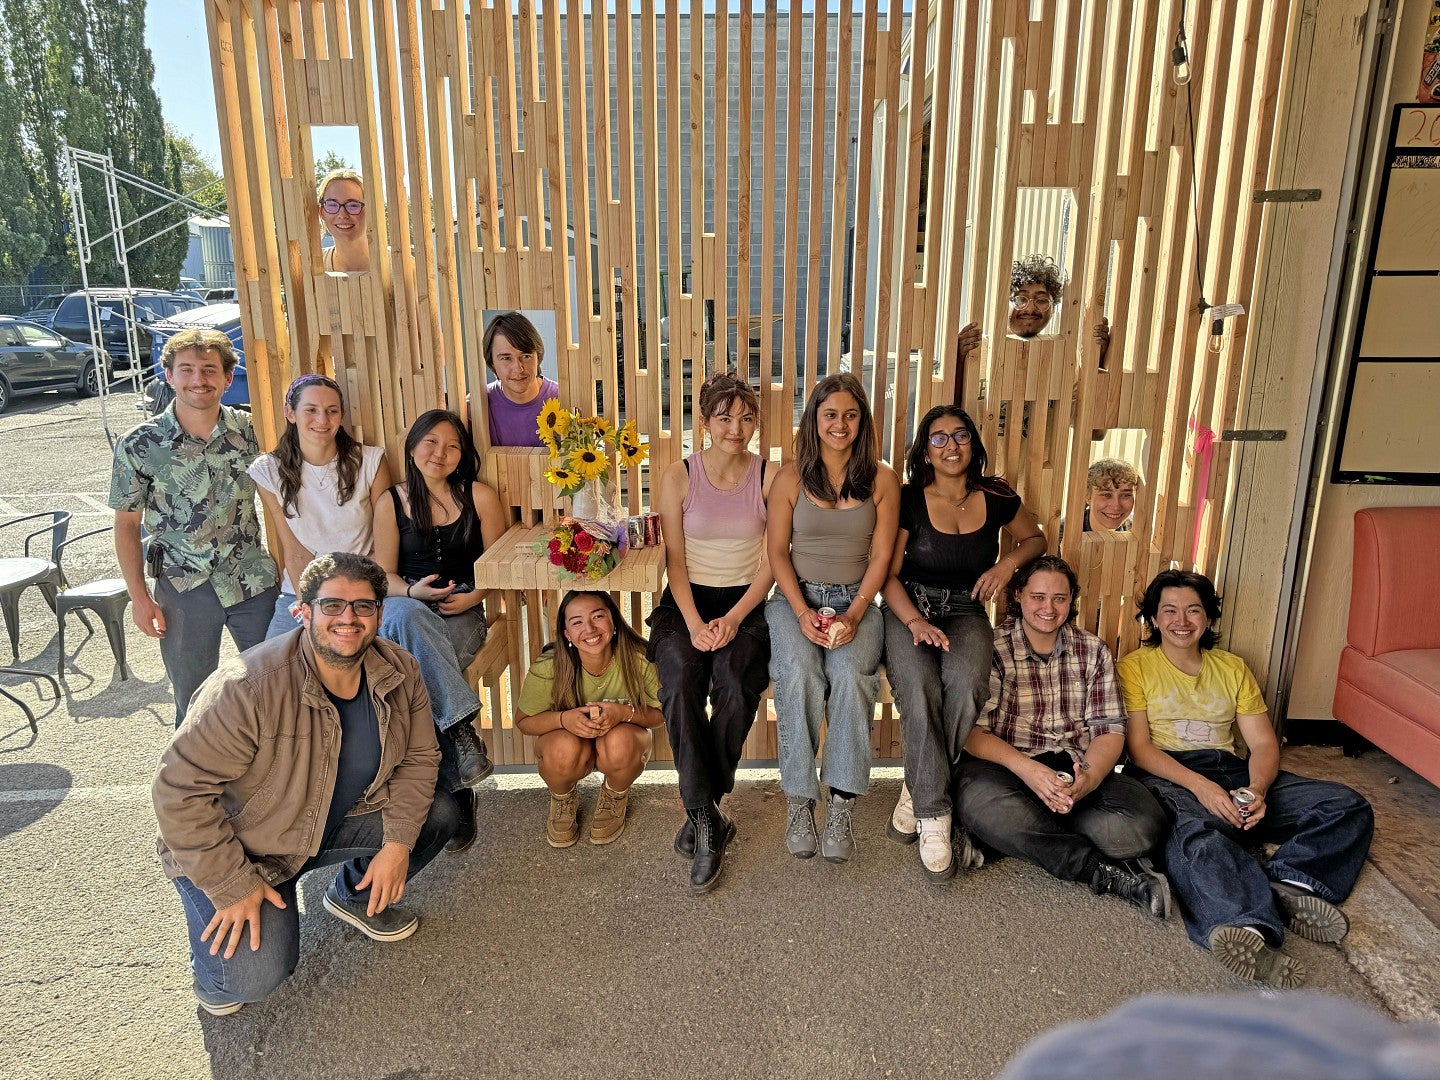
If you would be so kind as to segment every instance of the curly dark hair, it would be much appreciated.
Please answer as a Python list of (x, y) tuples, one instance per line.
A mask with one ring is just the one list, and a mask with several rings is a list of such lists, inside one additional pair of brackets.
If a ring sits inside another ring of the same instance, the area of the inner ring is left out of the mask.
[(297, 585), (297, 599), (300, 603), (311, 604), (317, 597), (323, 585), (335, 578), (343, 578), (359, 583), (368, 583), (372, 587), (376, 600), (384, 602), (388, 591), (388, 578), (386, 572), (373, 560), (365, 556), (346, 552), (331, 552), (318, 556), (306, 566)]
[(1043, 254), (1034, 254), (1012, 262), (1010, 295), (1012, 299), (1022, 285), (1038, 283), (1044, 286), (1054, 303), (1059, 303), (1066, 283), (1062, 269), (1050, 257)]
[(1021, 618), (1022, 614), (1019, 597), (1035, 574), (1041, 572), (1051, 572), (1063, 575), (1068, 580), (1071, 596), (1071, 608), (1065, 624), (1071, 623), (1076, 619), (1078, 612), (1077, 602), (1081, 592), (1077, 574), (1064, 559), (1056, 555), (1042, 555), (1018, 571), (1009, 586), (1008, 616), (1017, 619)]
[(1222, 615), (1221, 601), (1212, 581), (1204, 575), (1196, 572), (1169, 568), (1157, 574), (1137, 601), (1137, 611), (1135, 617), (1145, 631), (1142, 641), (1145, 646), (1158, 646), (1162, 640), (1156, 621), (1163, 591), (1169, 588), (1188, 588), (1196, 591), (1210, 624), (1200, 638), (1199, 644), (1201, 651), (1213, 648), (1218, 644), (1219, 636), (1213, 627)]

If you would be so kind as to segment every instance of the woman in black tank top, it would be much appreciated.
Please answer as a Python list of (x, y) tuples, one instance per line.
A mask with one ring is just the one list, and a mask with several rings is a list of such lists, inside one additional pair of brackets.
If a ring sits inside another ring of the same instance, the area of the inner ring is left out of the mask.
[[(986, 475), (988, 456), (972, 417), (956, 406), (937, 406), (922, 417), (906, 460), (907, 483), (901, 492), (899, 532), (889, 578), (883, 588), (886, 666), (902, 723), (906, 781), (887, 832), (904, 844), (919, 840), (922, 868), (933, 881), (949, 879), (958, 865), (979, 866), (978, 857), (953, 819), (960, 752), (988, 696), (994, 634), (983, 604), (999, 596), (1015, 572), (1045, 552), (1046, 541), (1015, 491), (1000, 478)], [(1015, 542), (1012, 551), (998, 559), (1001, 530)]]
[(375, 559), (388, 573), (389, 594), (383, 604), (379, 634), (404, 647), (418, 662), (430, 699), (442, 753), (439, 783), (454, 793), (463, 819), (452, 850), (461, 850), (474, 840), (474, 797), (472, 789), (494, 770), (472, 726), (482, 704), (464, 674), (486, 636), (482, 593), (474, 591), (473, 563), (480, 553), (504, 533), (509, 520), (494, 489), (477, 480), (479, 460), (464, 422), (453, 412), (433, 409), (419, 417), (406, 437), (404, 481), (377, 503), (374, 528)]

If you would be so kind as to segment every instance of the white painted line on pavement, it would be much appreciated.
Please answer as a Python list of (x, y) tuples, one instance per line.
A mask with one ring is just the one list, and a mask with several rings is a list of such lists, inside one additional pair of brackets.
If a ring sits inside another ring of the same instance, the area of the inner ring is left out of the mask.
[(114, 512), (107, 504), (92, 496), (87, 494), (80, 493), (76, 495), (77, 499), (94, 508), (98, 512), (106, 514), (110, 514)]
[(60, 789), (41, 789), (0, 792), (0, 804), (37, 801), (59, 802), (64, 801), (107, 802), (121, 801), (149, 796), (152, 788), (149, 784), (139, 785), (121, 785)]
[(11, 517), (17, 517), (22, 516), (19, 511), (9, 504), (4, 502), (0, 502), (0, 515)]

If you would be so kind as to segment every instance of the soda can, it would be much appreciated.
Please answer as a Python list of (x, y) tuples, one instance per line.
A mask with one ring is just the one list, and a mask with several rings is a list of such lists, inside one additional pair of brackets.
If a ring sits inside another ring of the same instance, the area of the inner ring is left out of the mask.
[(637, 549), (644, 546), (644, 530), (642, 518), (638, 516), (628, 517), (625, 522), (629, 546)]
[(655, 513), (646, 513), (644, 517), (644, 527), (645, 545), (650, 546), (659, 544), (661, 540), (660, 531), (660, 516)]
[(1073, 786), (1074, 778), (1071, 773), (1057, 770), (1056, 774), (1060, 781), (1067, 786)]
[(836, 610), (828, 606), (818, 609), (817, 614), (819, 622), (819, 630), (823, 633), (828, 633), (836, 615)]
[(1242, 815), (1248, 814), (1250, 806), (1258, 800), (1254, 792), (1247, 788), (1240, 788), (1231, 793), (1232, 801)]

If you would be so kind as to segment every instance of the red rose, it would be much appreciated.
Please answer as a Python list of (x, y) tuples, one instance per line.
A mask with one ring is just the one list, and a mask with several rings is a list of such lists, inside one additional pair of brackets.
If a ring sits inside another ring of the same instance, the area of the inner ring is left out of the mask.
[(581, 530), (576, 534), (574, 542), (575, 546), (579, 551), (584, 552), (589, 551), (595, 543), (594, 539), (588, 532)]
[(549, 560), (552, 565), (559, 566), (564, 566), (566, 561), (566, 556), (557, 550), (552, 550), (549, 556)]
[(557, 538), (553, 538), (549, 541), (548, 548), (549, 552), (553, 555), (561, 551), (561, 547), (560, 540)]
[(566, 556), (566, 568), (572, 572), (578, 572), (583, 569), (585, 562), (585, 557), (577, 552), (573, 552)]

